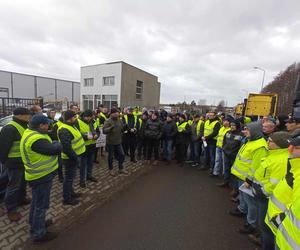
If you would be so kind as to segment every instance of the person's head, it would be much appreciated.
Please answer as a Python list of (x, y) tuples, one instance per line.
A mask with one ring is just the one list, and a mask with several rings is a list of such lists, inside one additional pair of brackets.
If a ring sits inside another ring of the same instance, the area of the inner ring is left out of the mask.
[(103, 107), (102, 110), (103, 113), (106, 114), (107, 114), (108, 110), (107, 107)]
[(200, 120), (200, 116), (201, 115), (197, 114), (193, 116), (193, 120), (194, 122), (198, 122)]
[(116, 108), (112, 108), (110, 112), (110, 117), (113, 119), (118, 119), (120, 115), (120, 113), (118, 109)]
[(172, 122), (173, 120), (173, 115), (172, 114), (168, 114), (166, 120), (168, 122)]
[(151, 116), (152, 121), (153, 120), (157, 120), (159, 116), (159, 115), (158, 111), (154, 111)]
[(289, 140), (289, 145), (288, 149), (290, 156), (290, 158), (300, 158), (300, 136), (298, 136)]
[(229, 128), (232, 120), (233, 120), (233, 119), (229, 117), (225, 117), (224, 119), (223, 117), (223, 123), (222, 123), (224, 127)]
[(249, 139), (247, 140), (253, 141), (259, 139), (263, 137), (262, 128), (262, 126), (260, 122), (253, 122), (246, 124), (243, 131), (244, 135)]
[(80, 112), (79, 109), (78, 105), (74, 104), (71, 104), (73, 105), (70, 105), (70, 110), (74, 112), (76, 113), (74, 114), (78, 114)]
[(269, 120), (269, 117), (267, 116), (263, 116), (262, 121), (261, 119), (262, 124), (263, 124)]
[(13, 111), (13, 116), (19, 120), (25, 122), (29, 122), (29, 121), (31, 117), (30, 109), (29, 111), (27, 108), (19, 107), (17, 108)]
[(279, 132), (272, 133), (268, 139), (268, 146), (269, 150), (272, 150), (282, 148), (288, 148), (289, 144), (288, 142), (291, 138), (291, 135), (287, 132), (283, 131), (279, 131)]
[(183, 114), (182, 113), (179, 117), (179, 122), (184, 122), (186, 120), (186, 116)]
[(89, 123), (89, 122), (93, 120), (94, 117), (93, 112), (92, 110), (87, 110), (82, 113), (82, 117), (85, 121)]
[(295, 118), (293, 117), (289, 119), (286, 122), (286, 127), (288, 132), (292, 132), (299, 128), (300, 128), (300, 120), (299, 118)]
[(54, 110), (50, 110), (47, 112), (47, 116), (50, 118), (54, 120), (56, 113), (56, 111)]
[(216, 113), (213, 111), (211, 111), (207, 113), (207, 119), (212, 120), (216, 118)]
[(133, 108), (132, 107), (128, 107), (127, 112), (127, 114), (131, 115), (133, 112)]
[(234, 120), (230, 123), (231, 132), (232, 131), (240, 131), (240, 123), (238, 119)]
[(142, 120), (147, 120), (148, 118), (148, 112), (146, 111), (144, 112), (143, 112), (142, 116)]
[(103, 112), (104, 107), (103, 104), (100, 104), (98, 108), (99, 112)]
[(47, 133), (49, 128), (49, 125), (52, 121), (48, 118), (42, 114), (37, 114), (33, 116), (30, 122), (30, 127), (33, 129), (35, 129), (42, 133)]
[(289, 118), (288, 116), (284, 114), (281, 114), (277, 116), (276, 122), (276, 126), (277, 130), (281, 131), (282, 130), (286, 130), (286, 122)]
[(42, 108), (38, 105), (34, 105), (30, 110), (32, 114), (33, 115), (38, 114), (42, 114)]
[(68, 111), (65, 111), (63, 115), (64, 121), (65, 122), (70, 124), (74, 124), (76, 121), (77, 117), (75, 112), (71, 110), (66, 110)]
[(267, 120), (263, 123), (262, 124), (262, 130), (265, 135), (269, 135), (273, 133), (275, 131), (276, 125), (274, 122), (268, 119), (269, 120)]

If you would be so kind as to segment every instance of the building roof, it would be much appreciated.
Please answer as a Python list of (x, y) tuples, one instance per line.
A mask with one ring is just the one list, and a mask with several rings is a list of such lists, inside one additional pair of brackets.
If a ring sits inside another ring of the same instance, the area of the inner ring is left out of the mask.
[(144, 72), (151, 75), (155, 77), (157, 77), (157, 76), (148, 72), (137, 67), (123, 61), (114, 61), (116, 62), (112, 62), (97, 64), (91, 65), (81, 66), (81, 68), (90, 67), (105, 65), (116, 64), (121, 64), (119, 63), (127, 64), (129, 66)]

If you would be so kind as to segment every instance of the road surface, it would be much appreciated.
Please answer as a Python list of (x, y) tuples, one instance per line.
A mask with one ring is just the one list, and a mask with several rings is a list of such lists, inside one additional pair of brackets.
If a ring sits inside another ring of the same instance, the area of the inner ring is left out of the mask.
[(231, 217), (227, 212), (234, 206), (229, 200), (229, 190), (216, 187), (214, 183), (221, 181), (210, 177), (205, 173), (191, 167), (165, 166), (161, 165), (139, 179), (127, 189), (114, 196), (110, 201), (95, 210), (81, 223), (74, 226), (66, 232), (60, 234), (59, 238), (44, 246), (48, 249), (80, 250), (84, 249), (119, 250), (173, 250), (214, 249), (247, 250), (256, 248), (247, 240), (247, 236), (239, 234), (236, 230), (244, 224), (243, 219)]

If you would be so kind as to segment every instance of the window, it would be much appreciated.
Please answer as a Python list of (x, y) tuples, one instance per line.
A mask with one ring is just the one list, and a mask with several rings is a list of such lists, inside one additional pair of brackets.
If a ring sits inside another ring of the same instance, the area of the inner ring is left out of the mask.
[(96, 95), (94, 96), (95, 110), (97, 108), (102, 104), (101, 99), (101, 95)]
[(88, 78), (84, 79), (84, 87), (90, 87), (94, 86), (94, 78)]
[(137, 79), (136, 90), (136, 99), (142, 99), (143, 89), (143, 82), (138, 80)]
[(118, 107), (118, 96), (116, 95), (102, 95), (102, 104), (106, 107), (110, 109), (113, 107)]
[(82, 95), (83, 103), (83, 110), (85, 110), (89, 109), (93, 110), (93, 95)]
[(109, 76), (107, 77), (103, 77), (103, 86), (113, 86), (115, 83), (115, 77), (113, 76)]

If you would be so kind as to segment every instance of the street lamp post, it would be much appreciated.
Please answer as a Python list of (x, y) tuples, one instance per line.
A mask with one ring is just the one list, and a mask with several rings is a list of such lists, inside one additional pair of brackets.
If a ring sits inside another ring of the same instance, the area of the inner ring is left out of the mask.
[(266, 73), (265, 69), (263, 69), (259, 67), (255, 67), (253, 68), (259, 70), (263, 71), (263, 75), (261, 87), (261, 92), (262, 90), (264, 85), (265, 75), (265, 71)]

